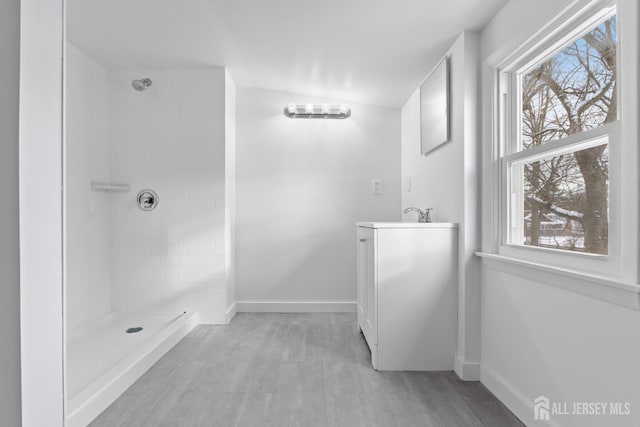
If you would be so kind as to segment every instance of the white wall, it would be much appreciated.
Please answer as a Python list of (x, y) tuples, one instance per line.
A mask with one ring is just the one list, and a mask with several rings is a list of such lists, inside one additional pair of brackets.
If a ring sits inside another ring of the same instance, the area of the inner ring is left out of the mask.
[(640, 358), (640, 313), (605, 302), (550, 286), (548, 281), (536, 279), (534, 274), (528, 278), (507, 270), (498, 263), (487, 263), (483, 265), (482, 292), (482, 362), (481, 381), (523, 421), (528, 425), (533, 424), (533, 400), (541, 394), (556, 402), (585, 402), (632, 402), (632, 414), (628, 417), (551, 417), (557, 426), (640, 426), (640, 370), (637, 365)]
[[(402, 208), (413, 206), (421, 208), (434, 208), (431, 212), (433, 222), (444, 221), (460, 222), (462, 218), (463, 198), (458, 192), (464, 188), (462, 159), (464, 154), (463, 105), (458, 101), (464, 88), (460, 83), (462, 76), (459, 64), (464, 42), (455, 44), (451, 51), (451, 76), (455, 83), (451, 85), (452, 104), (451, 127), (451, 140), (425, 156), (420, 154), (420, 91), (418, 87), (402, 109)], [(416, 213), (403, 214), (403, 220), (416, 221)]]
[[(478, 56), (479, 36), (473, 33), (461, 33), (447, 53), (450, 57), (450, 106), (451, 134), (448, 142), (424, 156), (420, 154), (420, 88), (417, 89), (402, 109), (401, 127), (402, 153), (402, 209), (412, 206), (423, 208), (433, 207), (432, 221), (437, 222), (454, 222), (459, 224), (459, 267), (458, 347), (456, 361), (456, 372), (465, 379), (478, 379), (480, 355), (479, 324), (480, 312), (479, 281), (479, 263), (473, 254), (479, 247), (479, 209), (478, 204), (479, 182), (478, 137), (478, 79), (479, 67)], [(404, 220), (416, 221), (415, 213), (403, 215)]]
[[(64, 422), (63, 353), (64, 348), (62, 226), (62, 152), (63, 120), (62, 105), (63, 9), (63, 1), (39, 0), (22, 0), (20, 6), (21, 51), (20, 58), (20, 142), (19, 150), (20, 208), (20, 282), (22, 406), (22, 422), (24, 426), (62, 426)], [(17, 16), (10, 14), (13, 21)]]
[[(373, 220), (400, 220), (400, 161), (399, 154), (400, 115), (398, 110), (362, 105), (352, 105), (352, 117), (345, 120), (323, 120), (291, 119), (284, 116), (283, 111), (287, 103), (319, 103), (332, 101), (302, 95), (259, 89), (239, 88), (237, 102), (237, 257), (236, 297), (240, 309), (286, 310), (273, 302), (311, 302), (311, 304), (293, 304), (293, 310), (340, 309), (325, 302), (346, 302), (346, 309), (355, 310), (356, 288), (356, 221)], [(380, 196), (371, 195), (371, 180), (375, 178), (384, 179), (384, 193)]]
[[(198, 311), (202, 323), (225, 323), (226, 298), (225, 269), (225, 70), (220, 68), (162, 70), (156, 69), (113, 71), (110, 75), (110, 143), (109, 158), (111, 181), (118, 183), (128, 183), (131, 189), (129, 193), (112, 195), (111, 220), (112, 304), (115, 311), (175, 312)], [(160, 201), (156, 210), (148, 212), (139, 211), (135, 199), (138, 192), (146, 187), (158, 193)], [(151, 88), (143, 93), (132, 89), (131, 80), (147, 77), (153, 80)]]
[[(560, 275), (514, 267), (500, 262), (485, 260), (482, 266), (482, 318), (481, 322), (482, 354), (481, 381), (494, 393), (521, 419), (529, 425), (536, 425), (533, 420), (533, 399), (542, 394), (554, 401), (566, 402), (587, 401), (631, 401), (632, 415), (624, 417), (552, 416), (552, 426), (640, 426), (640, 328), (640, 312), (552, 286), (568, 279)], [(486, 66), (483, 93), (484, 111), (490, 112), (493, 93), (491, 65), (523, 43), (571, 2), (552, 0), (534, 2), (511, 0), (482, 33), (482, 56)], [(483, 199), (487, 200), (483, 227), (487, 230), (495, 229), (491, 216), (491, 132), (492, 118), (489, 112), (483, 119), (483, 139), (486, 184), (483, 189)], [(632, 61), (620, 67), (621, 73), (637, 83), (637, 55), (634, 64), (632, 54), (623, 52), (623, 61)], [(633, 127), (637, 121), (637, 95), (627, 88), (621, 102), (632, 99), (636, 109), (632, 119)], [(483, 243), (486, 251), (495, 250), (494, 235), (486, 234)], [(625, 17), (639, 13), (632, 6), (635, 2), (622, 1), (633, 10), (626, 13)], [(631, 32), (637, 40), (637, 26)], [(637, 141), (637, 135), (627, 141)]]
[(8, 425), (19, 426), (21, 422), (20, 379), (20, 282), (19, 270), (18, 155), (19, 63), (20, 31), (20, 0), (3, 1), (0, 7), (0, 50), (3, 54), (3, 60), (0, 66), (0, 197), (2, 201), (0, 209), (0, 269), (3, 278), (0, 288), (0, 335), (2, 342), (0, 349), (0, 364), (3, 368), (2, 382), (0, 380), (0, 412), (3, 422)]
[(109, 146), (108, 75), (104, 67), (71, 44), (67, 43), (66, 60), (67, 71), (66, 86), (66, 182), (66, 260), (66, 304), (67, 328), (73, 328), (93, 318), (98, 317), (110, 311), (111, 303), (110, 280), (110, 261), (109, 214), (111, 193), (90, 191), (90, 181), (109, 182), (108, 150)]

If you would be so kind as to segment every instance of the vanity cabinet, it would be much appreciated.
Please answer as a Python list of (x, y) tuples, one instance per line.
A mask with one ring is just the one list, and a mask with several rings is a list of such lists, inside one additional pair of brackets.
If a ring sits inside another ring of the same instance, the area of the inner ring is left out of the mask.
[(450, 223), (397, 223), (363, 222), (357, 224), (357, 324), (371, 351), (372, 366), (378, 370), (453, 370), (457, 338), (457, 225)]
[[(358, 261), (357, 284), (358, 288), (357, 293), (357, 322), (360, 329), (365, 337), (370, 349), (375, 348), (377, 336), (377, 317), (376, 313), (377, 301), (376, 302), (377, 294), (375, 289), (376, 277), (375, 279), (376, 270), (374, 229), (365, 227), (358, 227)], [(371, 357), (375, 357), (373, 351)]]

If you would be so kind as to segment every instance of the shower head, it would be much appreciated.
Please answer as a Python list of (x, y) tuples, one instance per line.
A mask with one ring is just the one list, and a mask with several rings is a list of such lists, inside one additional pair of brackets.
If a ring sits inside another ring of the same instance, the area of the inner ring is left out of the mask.
[(137, 91), (141, 92), (147, 89), (151, 86), (152, 82), (152, 80), (148, 78), (143, 78), (145, 79), (133, 80), (132, 83), (132, 87)]

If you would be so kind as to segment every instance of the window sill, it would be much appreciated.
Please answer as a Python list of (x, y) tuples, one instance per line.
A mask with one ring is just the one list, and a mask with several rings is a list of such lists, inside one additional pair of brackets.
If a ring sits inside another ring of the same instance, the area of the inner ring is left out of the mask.
[(635, 310), (640, 312), (640, 285), (624, 283), (601, 276), (583, 273), (573, 270), (556, 267), (491, 253), (476, 252), (476, 255), (482, 258), (491, 266), (503, 271), (531, 280), (538, 281), (546, 285), (559, 288)]
[[(585, 259), (591, 261), (596, 261), (596, 262), (609, 259), (609, 255), (596, 254), (590, 253), (567, 250), (556, 248), (550, 248), (520, 244), (508, 243), (504, 243), (504, 247), (512, 248), (519, 251), (529, 251), (547, 254), (572, 257), (578, 259)], [(507, 255), (506, 258), (514, 258)]]

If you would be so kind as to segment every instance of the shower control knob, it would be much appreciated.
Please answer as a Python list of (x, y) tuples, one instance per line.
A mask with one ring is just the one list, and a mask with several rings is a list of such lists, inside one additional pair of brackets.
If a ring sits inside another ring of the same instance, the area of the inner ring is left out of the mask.
[(159, 202), (159, 198), (156, 192), (150, 189), (146, 189), (139, 192), (137, 196), (137, 203), (139, 208), (144, 211), (150, 211), (154, 210), (157, 206)]

